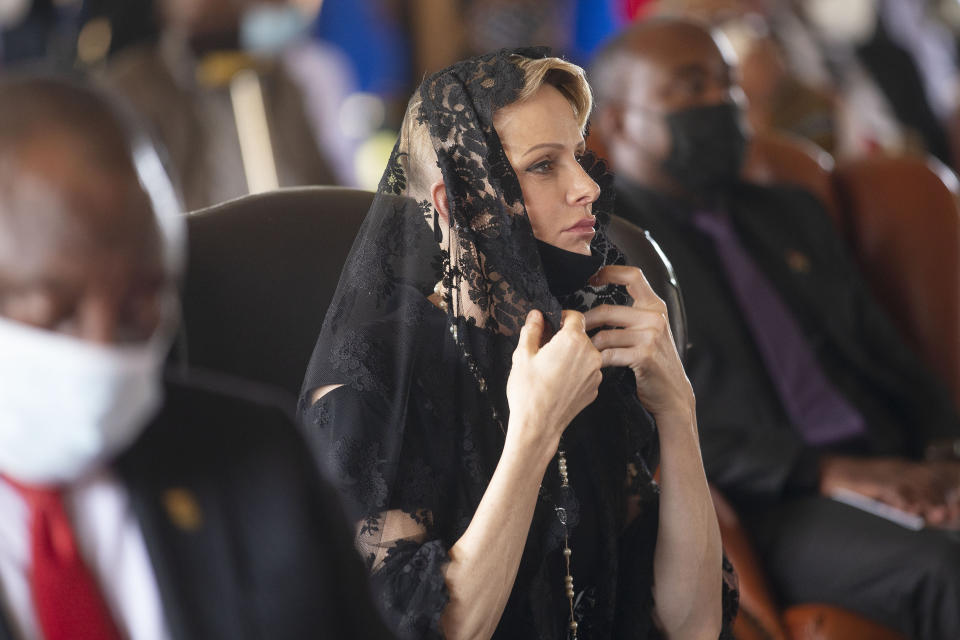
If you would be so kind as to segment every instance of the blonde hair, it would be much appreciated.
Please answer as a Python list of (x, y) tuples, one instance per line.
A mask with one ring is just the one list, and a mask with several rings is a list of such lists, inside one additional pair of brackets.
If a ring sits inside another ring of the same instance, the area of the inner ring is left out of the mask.
[[(555, 87), (567, 100), (572, 108), (580, 130), (584, 134), (593, 104), (593, 96), (583, 68), (570, 62), (554, 57), (534, 59), (515, 54), (510, 60), (524, 73), (524, 85), (513, 105), (529, 99), (545, 84)], [(413, 95), (408, 103), (401, 129), (401, 140), (405, 141), (407, 157), (401, 160), (409, 185), (425, 189), (442, 177), (434, 162), (422, 162), (426, 158), (435, 158), (436, 153), (426, 127), (418, 122), (422, 100), (419, 89)]]
[(580, 129), (584, 134), (593, 103), (592, 93), (583, 69), (573, 63), (554, 57), (534, 59), (521, 56), (513, 56), (513, 60), (518, 68), (525, 72), (524, 85), (515, 103), (522, 102), (530, 98), (545, 84), (553, 86), (565, 97), (572, 107)]

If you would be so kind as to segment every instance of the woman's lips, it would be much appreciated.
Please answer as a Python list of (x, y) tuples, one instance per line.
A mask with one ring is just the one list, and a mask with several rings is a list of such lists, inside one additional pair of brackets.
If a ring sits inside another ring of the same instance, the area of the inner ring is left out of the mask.
[(596, 218), (592, 216), (589, 218), (585, 218), (565, 230), (566, 232), (581, 233), (592, 233), (595, 231), (594, 227), (596, 222)]

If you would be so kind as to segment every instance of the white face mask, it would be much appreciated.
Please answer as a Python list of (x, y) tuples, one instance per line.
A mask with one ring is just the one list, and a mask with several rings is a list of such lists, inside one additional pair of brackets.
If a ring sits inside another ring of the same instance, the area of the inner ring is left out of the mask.
[(875, 31), (879, 9), (877, 0), (806, 0), (805, 5), (806, 13), (813, 27), (829, 41), (848, 44), (861, 44), (869, 40)]
[(7, 27), (17, 27), (27, 16), (31, 7), (31, 0), (0, 0), (0, 28)]
[(0, 318), (0, 472), (26, 484), (50, 485), (70, 483), (124, 449), (136, 439), (160, 407), (162, 400), (162, 372), (171, 332), (161, 329), (150, 341), (130, 346), (100, 346), (75, 338)]
[(286, 4), (265, 3), (254, 4), (242, 14), (239, 34), (241, 46), (247, 51), (255, 54), (276, 55), (281, 53), (292, 44), (307, 36), (311, 25), (309, 19), (300, 8)]

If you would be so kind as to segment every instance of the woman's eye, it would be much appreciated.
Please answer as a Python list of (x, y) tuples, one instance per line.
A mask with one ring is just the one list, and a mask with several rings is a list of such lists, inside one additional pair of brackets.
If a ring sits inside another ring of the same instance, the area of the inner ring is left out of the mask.
[(553, 160), (547, 159), (536, 163), (528, 168), (527, 171), (537, 173), (547, 173), (551, 171), (553, 167)]

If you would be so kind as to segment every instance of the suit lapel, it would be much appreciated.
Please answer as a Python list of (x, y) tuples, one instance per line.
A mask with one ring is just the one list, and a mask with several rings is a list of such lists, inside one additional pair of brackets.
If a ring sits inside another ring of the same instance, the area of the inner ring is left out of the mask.
[[(847, 325), (854, 319), (843, 317), (849, 314), (849, 292), (837, 290), (834, 270), (838, 265), (825, 263), (825, 257), (809, 254), (816, 248), (804, 246), (804, 239), (785, 238), (779, 231), (780, 227), (766, 223), (758, 223), (764, 214), (760, 212), (742, 210), (746, 205), (741, 203), (735, 215), (746, 245), (758, 266), (768, 277), (801, 325), (812, 347), (825, 341), (830, 344), (830, 348), (844, 354), (845, 358), (855, 363), (864, 364), (863, 354), (851, 348)], [(790, 213), (797, 219), (803, 216)], [(812, 215), (818, 212), (799, 212)]]
[(176, 640), (227, 638), (245, 638), (250, 632), (240, 590), (243, 582), (237, 574), (239, 553), (235, 550), (223, 500), (211, 483), (203, 481), (188, 462), (184, 463), (183, 443), (166, 443), (162, 420), (158, 420), (131, 449), (118, 460), (117, 471), (127, 486), (153, 566), (171, 635)]
[[(747, 210), (737, 217), (738, 223), (753, 248), (751, 252), (760, 268), (767, 274), (777, 289), (783, 292), (783, 298), (801, 324), (810, 344), (827, 374), (836, 373), (836, 367), (822, 357), (826, 351), (832, 354), (832, 360), (846, 361), (845, 369), (858, 372), (857, 378), (895, 395), (904, 382), (899, 376), (891, 375), (891, 369), (872, 353), (862, 347), (862, 341), (849, 338), (859, 331), (859, 310), (854, 305), (848, 278), (842, 276), (838, 279), (837, 273), (849, 265), (839, 265), (826, 254), (817, 254), (818, 248), (801, 239), (799, 243), (779, 232), (779, 228), (760, 219), (764, 212)], [(801, 224), (817, 225), (808, 218), (822, 212), (802, 210), (782, 213), (793, 217), (792, 229)], [(866, 397), (863, 392), (863, 383), (858, 383), (853, 387), (848, 386), (846, 393), (851, 395), (861, 411), (865, 410)], [(794, 269), (790, 263), (793, 251), (805, 252), (799, 260), (809, 259), (808, 269)], [(810, 227), (817, 233), (832, 231), (830, 225), (820, 225), (824, 228)], [(763, 252), (755, 249), (760, 246), (767, 248)]]
[(158, 585), (162, 601), (165, 618), (172, 638), (176, 640), (188, 640), (193, 637), (189, 616), (189, 612), (185, 606), (185, 595), (176, 572), (172, 570), (168, 550), (162, 529), (158, 524), (159, 518), (154, 507), (154, 492), (144, 486), (125, 478), (132, 506), (137, 517)]

